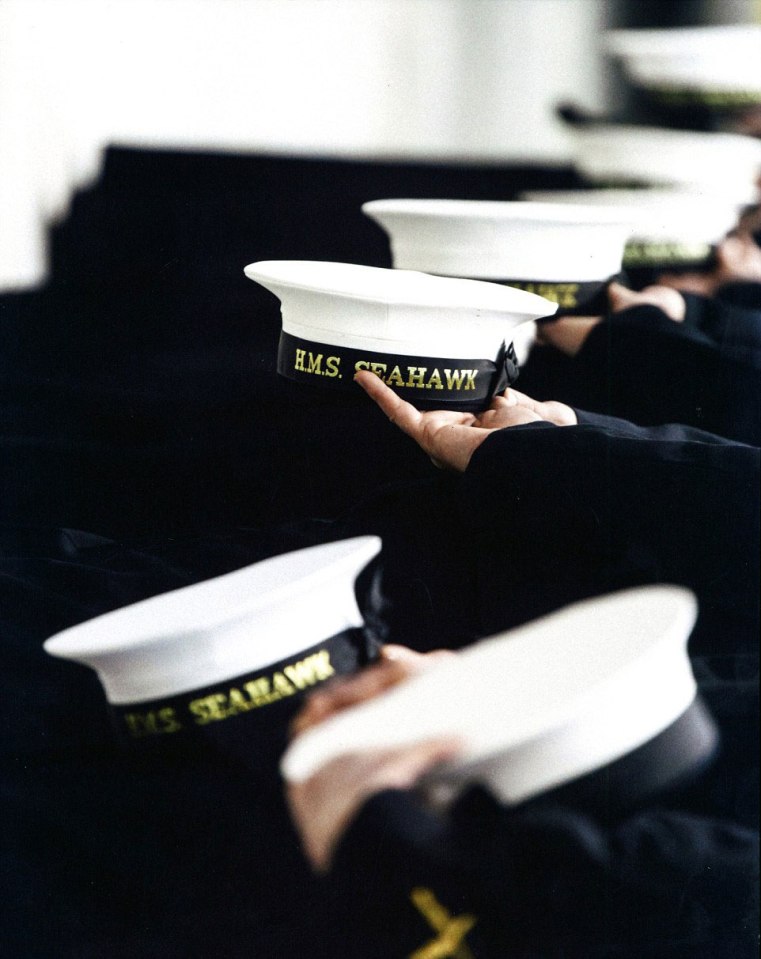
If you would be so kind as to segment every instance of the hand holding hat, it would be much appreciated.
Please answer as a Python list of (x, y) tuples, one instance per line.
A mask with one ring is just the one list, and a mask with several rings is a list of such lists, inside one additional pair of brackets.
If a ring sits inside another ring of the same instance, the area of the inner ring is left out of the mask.
[(330, 867), (334, 851), (347, 827), (363, 804), (371, 795), (387, 789), (411, 789), (425, 773), (438, 764), (454, 758), (459, 748), (456, 739), (441, 737), (394, 748), (347, 753), (332, 760), (303, 782), (288, 782), (287, 797), (290, 811), (301, 837), (304, 852), (316, 872), (325, 873)]
[(292, 812), (307, 854), (316, 869), (326, 871), (343, 832), (369, 796), (387, 789), (409, 789), (422, 784), (427, 798), (447, 806), (472, 785), (481, 784), (508, 808), (547, 794), (576, 808), (632, 809), (644, 799), (694, 775), (711, 758), (718, 742), (716, 726), (700, 700), (686, 647), (698, 611), (693, 595), (675, 586), (651, 586), (586, 600), (433, 662), (401, 682), (374, 694), (296, 736), (280, 762)]
[[(607, 290), (611, 313), (616, 313), (640, 305), (652, 305), (658, 307), (674, 322), (683, 322), (686, 312), (686, 305), (683, 297), (679, 291), (665, 284), (652, 285), (640, 291), (631, 290), (619, 283), (613, 281)], [(602, 320), (602, 316), (563, 316), (544, 323), (538, 328), (538, 342), (552, 346), (569, 356), (577, 355), (591, 332)]]
[(659, 308), (672, 320), (676, 322), (681, 322), (685, 319), (686, 307), (684, 299), (677, 291), (659, 284), (646, 287), (640, 291), (633, 291), (619, 283), (615, 283), (610, 286), (608, 293), (611, 313), (620, 312), (634, 306), (641, 305), (653, 305)]
[(377, 662), (354, 675), (338, 677), (318, 691), (311, 693), (306, 702), (291, 724), (291, 735), (297, 736), (335, 714), (369, 699), (409, 678), (439, 659), (455, 655), (452, 651), (443, 649), (424, 654), (402, 645), (386, 644), (380, 650)]
[[(316, 871), (323, 872), (329, 868), (333, 850), (349, 821), (368, 796), (387, 788), (411, 788), (432, 766), (454, 756), (457, 746), (454, 739), (441, 738), (396, 749), (347, 754), (329, 763), (304, 782), (287, 783), (286, 793), (291, 813), (301, 836), (305, 854)], [(418, 674), (434, 663), (457, 655), (450, 650), (438, 650), (425, 654), (397, 645), (386, 645), (381, 650), (378, 662), (351, 677), (341, 677), (310, 696), (290, 727), (295, 737), (341, 712), (378, 696)]]
[(722, 285), (732, 282), (761, 282), (761, 247), (753, 234), (745, 230), (739, 230), (724, 239), (717, 247), (715, 256), (716, 264), (712, 272), (665, 275), (660, 278), (659, 282), (668, 287), (685, 292), (690, 292), (705, 296), (713, 296)]
[(493, 399), (488, 409), (478, 414), (439, 410), (422, 412), (399, 397), (374, 374), (361, 370), (355, 376), (355, 380), (394, 423), (423, 449), (437, 466), (463, 472), (467, 469), (473, 453), (490, 434), (501, 429), (543, 420), (559, 426), (576, 424), (576, 416), (571, 408), (556, 402), (541, 403), (510, 388)]

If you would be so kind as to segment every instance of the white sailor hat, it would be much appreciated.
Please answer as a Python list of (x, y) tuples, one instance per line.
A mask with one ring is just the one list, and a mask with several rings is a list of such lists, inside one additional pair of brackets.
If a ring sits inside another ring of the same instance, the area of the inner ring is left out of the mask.
[(296, 701), (300, 694), (336, 674), (350, 672), (367, 661), (373, 642), (362, 632), (363, 621), (353, 592), (356, 576), (381, 549), (378, 537), (364, 536), (282, 554), (212, 579), (170, 591), (107, 613), (56, 634), (43, 644), (50, 655), (88, 665), (98, 673), (119, 734), (127, 741), (148, 740), (215, 727), (247, 715), (282, 717), (282, 705)]
[(678, 186), (688, 188), (707, 196), (717, 195), (730, 198), (740, 203), (754, 202), (757, 196), (756, 180), (761, 170), (761, 140), (739, 134), (729, 133), (670, 129), (662, 127), (595, 122), (568, 125), (574, 164), (581, 175), (589, 182), (606, 185)]
[(708, 261), (716, 245), (737, 223), (744, 204), (719, 196), (705, 196), (687, 189), (650, 187), (637, 189), (609, 188), (525, 192), (520, 196), (528, 201), (551, 202), (576, 206), (605, 206), (619, 210), (621, 216), (631, 219), (632, 228), (623, 253), (623, 265), (626, 270), (647, 267), (669, 268), (679, 266), (698, 266)]
[(697, 609), (693, 594), (679, 587), (657, 586), (633, 589), (585, 601), (471, 647), (455, 657), (436, 664), (388, 692), (312, 727), (294, 740), (280, 762), (286, 780), (301, 782), (341, 754), (399, 747), (432, 738), (456, 738), (462, 746), (460, 757), (440, 767), (429, 781), (451, 797), (467, 785), (482, 784), (511, 806), (605, 770), (606, 787), (619, 782), (628, 799), (688, 770), (714, 750), (717, 731), (698, 698), (686, 647)]
[(648, 91), (667, 104), (675, 106), (697, 104), (720, 111), (745, 108), (761, 103), (761, 24), (737, 24), (658, 29), (623, 29), (606, 32), (602, 45), (608, 54), (620, 60), (625, 74), (635, 85)]
[(405, 398), (422, 408), (482, 409), (517, 377), (518, 359), (513, 341), (521, 341), (520, 325), (554, 313), (557, 305), (530, 293), (483, 282), (433, 276), (424, 273), (340, 263), (304, 261), (264, 261), (246, 266), (244, 274), (274, 293), (281, 300), (282, 328), (278, 356), (278, 372), (292, 380), (333, 390), (358, 390), (352, 379), (357, 370), (370, 369)]
[(604, 207), (570, 208), (565, 204), (498, 201), (389, 199), (366, 202), (361, 209), (389, 234), (394, 267), (418, 269), (438, 274), (488, 279), (540, 294), (558, 304), (562, 311), (587, 305), (621, 269), (623, 252), (630, 226), (617, 210)]

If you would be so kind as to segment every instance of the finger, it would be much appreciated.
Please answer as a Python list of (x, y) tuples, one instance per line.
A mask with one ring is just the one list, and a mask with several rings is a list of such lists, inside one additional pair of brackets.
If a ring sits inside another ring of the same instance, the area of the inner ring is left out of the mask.
[(375, 374), (368, 371), (358, 371), (355, 375), (354, 379), (360, 386), (376, 403), (392, 422), (409, 435), (416, 439), (418, 435), (422, 417), (420, 412), (413, 406), (400, 398)]
[(438, 737), (377, 754), (377, 761), (368, 778), (368, 787), (379, 789), (391, 788), (408, 789), (414, 786), (423, 775), (434, 767), (455, 757), (462, 751), (463, 745), (453, 737)]
[(410, 665), (414, 665), (424, 658), (424, 654), (418, 652), (408, 647), (398, 644), (386, 644), (381, 649), (379, 655), (380, 659), (386, 661), (392, 661), (406, 663)]
[(413, 670), (407, 660), (396, 660), (390, 659), (372, 666), (352, 676), (339, 679), (332, 682), (324, 688), (311, 694), (302, 708), (293, 720), (290, 727), (291, 735), (295, 737), (339, 712), (372, 698), (407, 678)]
[(481, 415), (479, 426), (487, 427), (495, 424), (497, 428), (507, 428), (511, 426), (522, 425), (538, 420), (544, 420), (559, 426), (575, 425), (577, 421), (576, 413), (567, 405), (553, 400), (539, 401), (510, 387), (505, 393), (504, 398), (499, 397), (500, 403), (494, 402), (491, 408)]
[(658, 276), (658, 285), (672, 288), (682, 293), (694, 293), (699, 295), (710, 296), (714, 293), (717, 283), (716, 277), (712, 274), (684, 273), (682, 274), (662, 274)]
[(510, 405), (520, 406), (535, 412), (539, 412), (543, 404), (529, 396), (518, 391), (511, 387), (504, 392), (509, 395)]
[(727, 238), (720, 244), (717, 250), (717, 260), (722, 271), (722, 279), (726, 280), (735, 279), (742, 279), (759, 280), (761, 273), (761, 249), (750, 234), (738, 234)]
[(517, 391), (508, 388), (493, 398), (489, 408), (493, 410), (498, 410), (502, 408), (516, 405), (517, 401)]
[(436, 650), (424, 655), (402, 645), (386, 644), (380, 651), (378, 663), (352, 676), (337, 679), (323, 689), (312, 693), (291, 724), (291, 734), (296, 736), (338, 712), (371, 698), (398, 684), (437, 660), (454, 656), (451, 650)]
[(642, 291), (641, 295), (644, 302), (648, 302), (658, 307), (672, 320), (679, 321), (684, 319), (686, 311), (685, 300), (679, 291), (669, 286), (657, 284), (645, 287)]
[(570, 356), (574, 356), (578, 353), (592, 329), (601, 321), (601, 317), (583, 316), (563, 316), (555, 323), (541, 327), (541, 342), (561, 351)]
[(608, 288), (608, 298), (611, 310), (614, 312), (620, 311), (638, 303), (642, 301), (639, 294), (617, 282), (612, 282)]
[(394, 644), (387, 644), (380, 650), (380, 658), (384, 660), (391, 660), (401, 662), (413, 670), (424, 668), (432, 662), (453, 657), (457, 654), (453, 651), (446, 649), (433, 650), (426, 653), (420, 653), (405, 646)]
[(359, 807), (368, 796), (388, 788), (406, 789), (411, 787), (431, 768), (453, 757), (462, 749), (458, 741), (444, 737), (393, 749), (345, 754), (330, 761), (305, 782), (286, 784), (286, 797), (291, 814), (302, 841), (302, 848), (317, 873), (324, 873), (330, 866), (334, 850)]

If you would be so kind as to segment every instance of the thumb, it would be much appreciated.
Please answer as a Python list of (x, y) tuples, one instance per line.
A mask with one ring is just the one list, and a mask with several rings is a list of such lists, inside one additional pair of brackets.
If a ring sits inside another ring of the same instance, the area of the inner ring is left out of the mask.
[(524, 394), (511, 387), (506, 390), (504, 394), (509, 406), (520, 406), (535, 412), (539, 413), (543, 404)]
[(612, 282), (608, 288), (608, 297), (611, 310), (615, 312), (625, 309), (640, 302), (640, 297), (638, 293), (616, 282)]

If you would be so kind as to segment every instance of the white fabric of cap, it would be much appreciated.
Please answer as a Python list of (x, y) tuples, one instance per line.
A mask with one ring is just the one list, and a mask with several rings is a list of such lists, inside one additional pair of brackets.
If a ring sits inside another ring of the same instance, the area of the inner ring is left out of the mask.
[(281, 301), (283, 330), (291, 335), (329, 345), (387, 353), (489, 359), (495, 355), (504, 340), (510, 340), (515, 326), (555, 313), (558, 305), (536, 295), (490, 283), (430, 275), (420, 272), (321, 261), (262, 261), (245, 266), (245, 275), (274, 293)]
[(381, 540), (367, 535), (283, 554), (218, 577), (165, 593), (110, 612), (56, 634), (43, 644), (48, 654), (86, 664), (97, 671), (109, 702), (114, 704), (140, 702), (184, 692), (241, 675), (280, 660), (363, 622), (354, 594), (354, 580), (363, 567), (381, 550)]
[(629, 590), (582, 602), (473, 646), (456, 657), (430, 666), (427, 670), (373, 700), (343, 712), (306, 731), (293, 742), (281, 761), (281, 772), (289, 781), (302, 782), (330, 761), (345, 753), (399, 747), (435, 737), (455, 737), (463, 746), (462, 756), (441, 768), (434, 779), (448, 785), (482, 782), (508, 804), (519, 802), (599, 768), (633, 751), (672, 724), (694, 700), (696, 687), (685, 645), (696, 617), (696, 600), (691, 592), (674, 586), (653, 586)]
[(610, 31), (603, 37), (603, 48), (608, 54), (621, 60), (625, 71), (632, 80), (646, 88), (652, 87), (723, 92), (761, 93), (761, 24), (736, 24), (662, 29), (635, 29)]
[(630, 181), (666, 185), (687, 186), (707, 196), (715, 195), (731, 197), (738, 202), (753, 202), (759, 194), (755, 182), (761, 168), (761, 140), (739, 134), (676, 130), (658, 127), (594, 123), (569, 127), (575, 165), (581, 174), (593, 182), (613, 182)]
[(632, 224), (630, 240), (680, 240), (693, 243), (697, 242), (714, 243), (723, 238), (736, 224), (744, 205), (729, 198), (706, 196), (688, 189), (663, 189), (646, 187), (638, 189), (611, 188), (546, 191), (527, 191), (520, 196), (527, 201), (552, 202), (576, 206), (599, 205), (617, 209), (621, 218), (628, 218)]
[(390, 199), (370, 201), (362, 206), (363, 211), (389, 234), (393, 263), (396, 268), (421, 270), (450, 276), (554, 282), (605, 280), (620, 271), (624, 245), (630, 227), (614, 209), (589, 207), (578, 213), (561, 204), (500, 201)]

